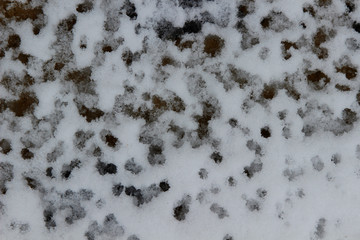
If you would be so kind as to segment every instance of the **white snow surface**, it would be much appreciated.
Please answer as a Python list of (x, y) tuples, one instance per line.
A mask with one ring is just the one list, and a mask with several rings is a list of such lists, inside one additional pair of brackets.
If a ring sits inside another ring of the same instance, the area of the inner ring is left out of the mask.
[(21, 1), (0, 1), (0, 240), (69, 240), (73, 239), (98, 240), (156, 240), (160, 239), (183, 240), (249, 240), (270, 239), (349, 240), (360, 239), (360, 140), (360, 89), (358, 71), (360, 63), (360, 2), (353, 0), (104, 0)]

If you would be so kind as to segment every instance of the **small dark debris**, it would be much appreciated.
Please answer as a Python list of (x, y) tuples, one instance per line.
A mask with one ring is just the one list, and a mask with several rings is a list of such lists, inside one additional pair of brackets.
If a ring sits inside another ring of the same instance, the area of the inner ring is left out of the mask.
[(48, 208), (44, 210), (43, 213), (45, 225), (47, 229), (55, 228), (56, 227), (56, 223), (54, 217), (55, 210), (52, 209), (52, 208)]
[(15, 49), (19, 47), (21, 43), (21, 39), (19, 35), (17, 34), (12, 34), (14, 35), (10, 35), (8, 38), (8, 43), (7, 47), (10, 48)]
[(218, 152), (216, 151), (212, 153), (210, 157), (210, 158), (214, 160), (215, 163), (220, 164), (222, 162), (223, 158), (221, 154)]
[(201, 7), (202, 5), (202, 1), (204, 0), (178, 0), (179, 4), (179, 6), (183, 7), (184, 8), (188, 8)]
[(223, 48), (225, 44), (223, 39), (216, 35), (210, 35), (212, 34), (205, 36), (204, 45), (204, 52), (212, 57), (214, 57), (220, 54), (222, 49)]
[(337, 66), (336, 71), (345, 74), (346, 78), (350, 80), (356, 77), (357, 75), (357, 68), (355, 67), (353, 67), (345, 65), (346, 66), (338, 67)]
[(93, 8), (93, 3), (90, 1), (86, 0), (82, 3), (77, 5), (76, 11), (80, 13), (85, 13), (91, 11)]
[(110, 45), (106, 45), (102, 47), (102, 49), (103, 53), (110, 52), (114, 51), (113, 50), (113, 49)]
[(9, 153), (11, 151), (12, 151), (11, 141), (7, 139), (3, 139), (1, 140), (0, 141), (0, 145), (1, 153), (5, 154), (5, 155)]
[(96, 165), (96, 169), (97, 168), (100, 175), (111, 174), (115, 174), (117, 173), (117, 169), (116, 165), (115, 165), (111, 163), (108, 164), (104, 162), (99, 161)]
[(183, 27), (184, 34), (185, 33), (199, 33), (201, 31), (202, 27), (202, 23), (200, 21), (196, 20), (191, 20), (193, 21), (186, 21)]
[(338, 153), (336, 153), (332, 155), (331, 160), (335, 165), (339, 164), (341, 161), (341, 155)]
[(173, 215), (176, 220), (181, 221), (185, 220), (186, 216), (188, 213), (190, 209), (189, 206), (190, 200), (190, 196), (188, 196), (182, 199), (182, 200), (178, 202), (177, 206), (173, 209)]
[(261, 135), (263, 138), (267, 138), (271, 137), (271, 131), (269, 127), (268, 126), (264, 126), (266, 127), (261, 128)]
[(21, 151), (21, 155), (24, 160), (28, 160), (33, 158), (34, 156), (34, 154), (27, 148), (23, 148)]
[(252, 178), (253, 177), (255, 173), (260, 172), (262, 169), (263, 163), (259, 161), (255, 161), (257, 160), (253, 161), (250, 165), (251, 166), (248, 166), (244, 167), (244, 172), (248, 178)]
[(25, 114), (34, 112), (35, 106), (39, 104), (39, 101), (35, 93), (31, 92), (22, 92), (20, 95), (18, 100), (14, 100), (9, 102), (8, 105), (10, 110), (15, 113), (15, 116), (19, 117), (23, 117)]
[(101, 110), (97, 108), (87, 108), (86, 106), (82, 105), (81, 105), (79, 109), (78, 107), (79, 113), (82, 117), (85, 117), (87, 122), (91, 122), (100, 118), (104, 115), (104, 112)]
[(201, 168), (198, 173), (200, 178), (202, 179), (206, 179), (208, 176), (208, 171), (206, 169), (202, 168)]
[(231, 127), (233, 128), (237, 127), (238, 123), (238, 121), (234, 118), (230, 118), (228, 122)]
[(321, 90), (330, 82), (330, 78), (324, 73), (320, 70), (317, 69), (308, 73), (306, 77), (309, 84), (311, 86), (316, 90)]
[(112, 188), (112, 192), (114, 196), (120, 196), (124, 189), (124, 187), (120, 182), (119, 184), (115, 184)]
[(170, 188), (170, 186), (167, 181), (161, 181), (159, 184), (159, 186), (163, 192), (165, 192), (169, 190)]
[(125, 3), (124, 7), (126, 11), (126, 15), (132, 20), (136, 20), (138, 15), (136, 12), (136, 9), (135, 4), (131, 3), (129, 0), (126, 0)]
[(47, 177), (52, 178), (54, 178), (53, 174), (52, 170), (53, 172), (53, 168), (51, 167), (49, 167), (47, 168), (45, 173)]
[(351, 88), (347, 85), (336, 84), (335, 87), (337, 89), (340, 91), (346, 92), (351, 90)]
[(342, 113), (342, 117), (345, 123), (350, 125), (357, 121), (358, 120), (357, 113), (348, 108), (344, 108), (346, 109), (343, 109)]
[(26, 177), (23, 179), (25, 179), (28, 186), (32, 189), (36, 190), (40, 187), (40, 183), (35, 179), (30, 177)]

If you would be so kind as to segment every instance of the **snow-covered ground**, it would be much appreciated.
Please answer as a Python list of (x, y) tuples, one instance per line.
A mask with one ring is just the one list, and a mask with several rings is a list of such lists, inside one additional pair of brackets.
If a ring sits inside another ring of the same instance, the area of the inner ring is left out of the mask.
[(0, 0), (0, 240), (26, 239), (31, 240), (65, 239), (192, 240), (327, 239), (331, 240), (360, 239), (360, 141), (359, 137), (360, 89), (358, 70), (360, 63), (360, 2), (355, 0), (92, 0)]

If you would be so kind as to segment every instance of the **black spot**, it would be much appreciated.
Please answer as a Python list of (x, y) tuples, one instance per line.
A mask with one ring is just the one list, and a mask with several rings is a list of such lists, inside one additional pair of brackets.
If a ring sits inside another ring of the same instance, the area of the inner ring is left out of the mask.
[(2, 153), (6, 155), (7, 154), (11, 151), (12, 151), (12, 149), (10, 140), (6, 139), (2, 139), (1, 141), (0, 139), (0, 147), (1, 153)]
[(266, 126), (266, 127), (261, 128), (261, 135), (263, 138), (267, 138), (271, 137), (271, 132), (269, 128), (269, 127)]
[(83, 13), (91, 11), (93, 8), (93, 3), (90, 1), (86, 0), (82, 3), (77, 5), (76, 11), (80, 13)]
[(8, 38), (8, 43), (7, 47), (10, 48), (15, 49), (19, 47), (21, 43), (21, 39), (19, 35), (17, 34), (12, 34), (14, 35), (10, 35)]
[(54, 219), (54, 212), (56, 211), (50, 208), (46, 209), (43, 212), (44, 219), (45, 225), (47, 229), (55, 228), (56, 227), (56, 223)]
[(120, 196), (124, 189), (124, 187), (120, 182), (119, 184), (115, 184), (112, 188), (112, 192), (114, 196)]
[(26, 181), (28, 186), (32, 189), (36, 190), (40, 187), (40, 183), (35, 179), (30, 177), (26, 177), (24, 178)]
[(238, 123), (238, 121), (236, 119), (232, 118), (231, 119), (230, 118), (228, 122), (229, 124), (232, 128), (233, 128), (237, 127)]
[(72, 14), (67, 18), (63, 20), (61, 20), (58, 26), (58, 30), (60, 33), (60, 34), (64, 32), (68, 32), (72, 31), (73, 28), (77, 21), (77, 18), (75, 14)]
[(117, 173), (117, 169), (116, 165), (115, 165), (111, 163), (107, 164), (103, 162), (99, 161), (96, 166), (96, 168), (97, 168), (100, 175), (111, 174), (115, 174)]
[(349, 13), (354, 11), (356, 7), (354, 3), (350, 0), (345, 2), (347, 9), (347, 10)]
[(23, 148), (21, 151), (21, 155), (24, 160), (32, 159), (34, 156), (34, 154), (27, 148)]
[(202, 27), (202, 23), (200, 21), (196, 20), (191, 20), (193, 21), (186, 21), (183, 27), (184, 34), (185, 33), (197, 33), (201, 31)]
[(183, 203), (173, 209), (173, 214), (174, 218), (178, 220), (178, 221), (182, 221), (185, 220), (186, 215), (189, 211), (189, 206), (185, 203)]
[(216, 151), (217, 152), (213, 152), (210, 157), (210, 158), (214, 160), (215, 163), (219, 164), (221, 163), (223, 158), (221, 154), (220, 153)]
[(15, 116), (19, 117), (23, 117), (25, 114), (29, 113), (33, 113), (34, 110), (36, 105), (38, 105), (39, 101), (35, 93), (33, 92), (22, 92), (20, 95), (18, 100), (14, 100), (9, 102), (8, 106), (11, 111), (15, 113)]
[(104, 112), (101, 110), (97, 108), (87, 108), (87, 107), (83, 105), (79, 105), (81, 106), (78, 106), (78, 110), (80, 115), (84, 117), (85, 117), (87, 122), (91, 122), (98, 119), (104, 115)]
[(233, 237), (231, 235), (227, 234), (223, 237), (223, 240), (233, 240)]
[(54, 178), (52, 171), (54, 169), (52, 167), (48, 167), (46, 170), (46, 176), (52, 178)]
[(132, 20), (136, 20), (138, 15), (136, 12), (136, 8), (135, 5), (128, 0), (126, 2), (125, 0), (125, 4), (124, 7), (126, 11), (126, 15)]
[(108, 134), (105, 136), (106, 142), (106, 144), (110, 147), (114, 148), (117, 144), (118, 142), (118, 138), (117, 138), (110, 134)]
[(135, 205), (138, 206), (139, 206), (145, 203), (145, 200), (142, 193), (141, 189), (137, 189), (133, 186), (129, 186), (131, 187), (126, 187), (125, 189), (125, 193), (126, 195), (134, 197), (136, 200)]
[(106, 45), (102, 47), (102, 49), (103, 53), (108, 52), (112, 52), (113, 50), (113, 49), (110, 45)]
[(163, 192), (165, 192), (169, 190), (170, 188), (170, 186), (167, 181), (163, 181), (161, 182), (160, 182), (159, 186)]
[(244, 18), (247, 14), (248, 16), (249, 10), (248, 12), (248, 7), (245, 5), (239, 5), (237, 15), (238, 18)]
[(182, 36), (184, 33), (183, 29), (178, 27), (174, 27), (171, 22), (167, 21), (162, 21), (164, 22), (159, 23), (155, 30), (159, 38), (163, 40), (169, 40), (173, 41), (180, 40)]

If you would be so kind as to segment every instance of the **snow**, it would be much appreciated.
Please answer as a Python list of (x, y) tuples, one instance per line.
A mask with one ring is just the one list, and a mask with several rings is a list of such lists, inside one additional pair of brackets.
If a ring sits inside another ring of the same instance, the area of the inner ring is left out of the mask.
[(71, 239), (104, 240), (207, 239), (211, 240), (258, 239), (285, 239), (334, 240), (359, 238), (360, 162), (359, 126), (360, 98), (358, 81), (360, 28), (357, 24), (360, 5), (356, 0), (245, 0), (233, 1), (211, 0), (164, 0), (152, 1), (130, 0), (117, 1), (109, 0), (13, 1), (0, 9), (0, 239)]

